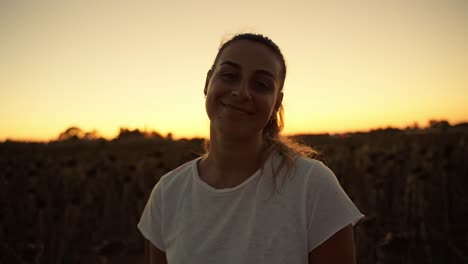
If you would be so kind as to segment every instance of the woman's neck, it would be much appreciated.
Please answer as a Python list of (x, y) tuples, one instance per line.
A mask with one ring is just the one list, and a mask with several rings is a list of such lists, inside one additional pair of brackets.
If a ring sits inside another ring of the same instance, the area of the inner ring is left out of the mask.
[(219, 188), (228, 188), (236, 186), (244, 181), (260, 168), (263, 160), (262, 152), (263, 146), (261, 134), (255, 137), (247, 138), (224, 137), (212, 131), (210, 139), (210, 147), (208, 155), (200, 162), (200, 176), (204, 181), (213, 186)]

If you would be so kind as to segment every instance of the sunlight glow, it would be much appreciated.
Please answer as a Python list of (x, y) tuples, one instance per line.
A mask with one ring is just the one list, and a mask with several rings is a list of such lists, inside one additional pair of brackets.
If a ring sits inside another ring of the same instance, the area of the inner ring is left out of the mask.
[(417, 122), (423, 126), (431, 119), (444, 119), (454, 123), (468, 121), (468, 46), (468, 1), (392, 1), (388, 3), (369, 1), (272, 1), (266, 13), (263, 3), (242, 1), (235, 8), (210, 0), (182, 6), (174, 2), (148, 1), (100, 1), (96, 3), (85, 1), (8, 1), (0, 4), (0, 139), (39, 140), (54, 139), (69, 126), (77, 126), (87, 131), (96, 130), (106, 138), (116, 137), (121, 127), (159, 132), (162, 136), (172, 132), (175, 137), (207, 137), (209, 124), (204, 107), (203, 87), (206, 75), (222, 39), (230, 34), (250, 31), (267, 34), (279, 45), (286, 57), (288, 72), (285, 89), (286, 134), (303, 133), (331, 133), (365, 130), (390, 126), (401, 128)]

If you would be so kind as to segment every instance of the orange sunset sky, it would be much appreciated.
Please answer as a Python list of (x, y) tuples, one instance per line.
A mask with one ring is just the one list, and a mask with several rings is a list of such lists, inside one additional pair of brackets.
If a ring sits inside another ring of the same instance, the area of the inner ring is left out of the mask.
[(64, 1), (2, 0), (0, 4), (0, 139), (35, 140), (54, 139), (69, 126), (77, 126), (86, 131), (97, 129), (103, 137), (111, 138), (117, 135), (120, 127), (155, 130), (163, 134), (171, 132), (177, 137), (207, 136), (209, 123), (204, 106), (203, 89), (206, 73), (214, 59), (219, 43), (231, 34), (247, 31), (266, 34), (278, 44), (284, 53), (288, 68), (285, 91), (286, 134), (359, 131), (388, 126), (402, 128), (415, 122), (424, 127), (430, 119), (446, 119), (452, 124), (468, 120), (468, 0), (363, 1), (300, 1), (296, 0), (234, 1), (205, 0), (191, 1), (102, 1)]

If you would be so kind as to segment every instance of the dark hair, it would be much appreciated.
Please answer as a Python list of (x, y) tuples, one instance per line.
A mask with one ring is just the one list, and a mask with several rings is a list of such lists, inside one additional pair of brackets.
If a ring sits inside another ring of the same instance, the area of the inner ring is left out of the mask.
[[(285, 166), (287, 166), (287, 174), (293, 168), (295, 159), (299, 156), (314, 158), (321, 158), (321, 157), (318, 151), (306, 145), (300, 143), (296, 140), (279, 134), (284, 129), (284, 109), (282, 103), (274, 112), (263, 131), (264, 145), (263, 160), (265, 160), (272, 151), (277, 151), (283, 158), (278, 168), (273, 168), (273, 185), (276, 190), (276, 180), (278, 172)], [(286, 75), (286, 65), (284, 57), (279, 47), (269, 38), (261, 34), (247, 33), (242, 33), (236, 35), (230, 39), (221, 44), (211, 69), (213, 71), (220, 55), (226, 47), (237, 41), (244, 40), (252, 41), (266, 46), (276, 54), (282, 65), (281, 76), (282, 80), (279, 92), (282, 92)], [(207, 153), (209, 152), (209, 141), (206, 141), (204, 146)]]

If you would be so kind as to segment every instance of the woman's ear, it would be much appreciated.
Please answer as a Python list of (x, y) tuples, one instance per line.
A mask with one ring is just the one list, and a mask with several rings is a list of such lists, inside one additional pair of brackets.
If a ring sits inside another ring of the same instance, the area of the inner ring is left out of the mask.
[(212, 74), (212, 73), (213, 72), (211, 68), (207, 73), (206, 82), (205, 80), (204, 94), (206, 97), (207, 93), (207, 92), (209, 84)]

